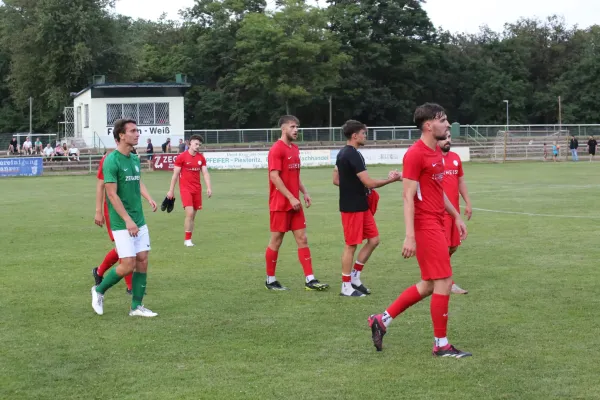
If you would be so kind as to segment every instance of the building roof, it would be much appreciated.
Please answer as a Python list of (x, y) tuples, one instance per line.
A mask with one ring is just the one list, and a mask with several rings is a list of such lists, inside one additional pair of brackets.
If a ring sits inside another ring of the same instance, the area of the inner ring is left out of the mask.
[(89, 90), (96, 89), (115, 89), (138, 88), (190, 88), (191, 84), (186, 83), (168, 82), (164, 83), (156, 82), (144, 82), (140, 83), (113, 83), (93, 84), (83, 89), (77, 93), (73, 93), (73, 97), (77, 97)]

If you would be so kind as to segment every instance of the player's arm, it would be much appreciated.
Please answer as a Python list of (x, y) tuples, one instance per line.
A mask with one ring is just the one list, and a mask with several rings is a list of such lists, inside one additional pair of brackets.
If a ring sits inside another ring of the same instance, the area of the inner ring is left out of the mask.
[(464, 222), (460, 216), (460, 214), (454, 207), (444, 192), (444, 200), (445, 210), (456, 220), (456, 224), (459, 231), (461, 240), (465, 240), (467, 236), (467, 230), (466, 226)]
[(294, 210), (300, 210), (301, 204), (299, 200), (295, 198), (287, 188), (283, 182), (280, 176), (280, 170), (271, 170), (269, 173), (270, 180), (281, 194), (289, 200), (291, 205)]
[(311, 206), (312, 202), (312, 200), (309, 193), (308, 192), (301, 179), (300, 178), (299, 185), (299, 189), (302, 194), (303, 194), (305, 202), (307, 208)]
[(202, 168), (202, 172), (205, 183), (207, 187), (207, 196), (210, 198), (212, 194), (212, 189), (210, 175), (208, 169), (206, 165), (203, 165)]
[(393, 176), (390, 172), (390, 177), (387, 179), (374, 179), (369, 176), (367, 171), (365, 170), (357, 174), (363, 185), (369, 189), (373, 189), (381, 187), (397, 181), (401, 180), (401, 175), (394, 174)]
[(172, 178), (170, 184), (169, 190), (167, 194), (167, 198), (172, 199), (174, 196), (174, 189), (177, 182), (179, 178), (181, 167), (177, 166), (174, 166), (174, 168)]
[(148, 201), (152, 208), (154, 213), (157, 209), (157, 205), (149, 193), (144, 183), (140, 181), (140, 192), (142, 197)]
[(403, 178), (403, 197), (405, 229), (405, 239), (402, 254), (404, 258), (409, 258), (416, 254), (416, 244), (414, 224), (414, 219), (415, 209), (414, 200), (417, 190), (418, 182), (411, 179)]
[(462, 176), (458, 178), (459, 186), (459, 192), (462, 197), (464, 200), (466, 205), (465, 210), (465, 214), (466, 216), (469, 221), (472, 215), (472, 206), (470, 198), (468, 192), (467, 186), (463, 176)]
[(104, 217), (103, 213), (104, 199), (105, 184), (103, 179), (97, 179), (96, 192), (96, 204), (95, 221), (96, 225), (102, 227), (104, 224)]
[(333, 177), (332, 175), (333, 183), (334, 185), (339, 186), (339, 174), (337, 166), (335, 166), (333, 172)]

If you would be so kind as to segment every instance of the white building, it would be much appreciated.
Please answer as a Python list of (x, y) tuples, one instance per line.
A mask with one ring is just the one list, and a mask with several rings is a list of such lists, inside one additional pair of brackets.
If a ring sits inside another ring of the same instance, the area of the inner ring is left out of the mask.
[(114, 123), (117, 119), (124, 118), (136, 120), (141, 134), (138, 147), (146, 147), (146, 142), (148, 138), (152, 139), (153, 146), (159, 147), (169, 137), (173, 145), (177, 144), (179, 139), (184, 137), (184, 95), (191, 85), (186, 83), (179, 74), (175, 83), (96, 83), (75, 94), (73, 105), (73, 136), (79, 147), (89, 147), (112, 148), (116, 147), (112, 130)]

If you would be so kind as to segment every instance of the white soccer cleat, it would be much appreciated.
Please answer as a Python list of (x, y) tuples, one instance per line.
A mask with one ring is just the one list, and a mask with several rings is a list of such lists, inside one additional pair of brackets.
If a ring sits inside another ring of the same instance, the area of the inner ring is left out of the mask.
[(194, 245), (191, 240), (185, 240), (184, 243), (185, 246), (188, 247), (193, 247)]
[(452, 293), (457, 294), (468, 294), (468, 291), (461, 288), (456, 284), (454, 283), (452, 286), (451, 291)]
[(130, 310), (129, 315), (130, 316), (153, 317), (154, 317), (158, 315), (158, 314), (146, 308), (142, 305), (141, 305), (134, 309)]
[(93, 286), (91, 290), (92, 298), (92, 307), (97, 314), (99, 315), (103, 315), (103, 294), (97, 293), (96, 289), (97, 286)]

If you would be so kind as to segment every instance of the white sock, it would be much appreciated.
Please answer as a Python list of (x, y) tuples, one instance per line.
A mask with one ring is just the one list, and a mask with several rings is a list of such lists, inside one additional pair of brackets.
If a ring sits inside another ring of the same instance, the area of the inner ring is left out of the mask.
[(311, 275), (306, 276), (306, 283), (307, 283), (315, 279), (314, 275), (311, 274)]
[(267, 276), (267, 284), (270, 284), (276, 281), (276, 277), (274, 276)]
[[(351, 283), (357, 286), (363, 285), (360, 279), (361, 271), (360, 271), (353, 269), (351, 273)], [(365, 265), (363, 264), (362, 264), (357, 261), (356, 263), (358, 264)]]
[[(355, 289), (352, 288), (351, 283), (352, 282), (346, 282), (342, 281), (342, 287), (341, 292), (345, 295), (350, 295), (353, 293)], [(341, 275), (344, 277), (348, 275)]]
[(389, 326), (393, 319), (387, 311), (386, 310), (383, 314), (382, 320), (386, 328)]
[(436, 347), (443, 347), (448, 345), (448, 341), (447, 337), (443, 337), (445, 338), (433, 338), (435, 339), (435, 343)]

